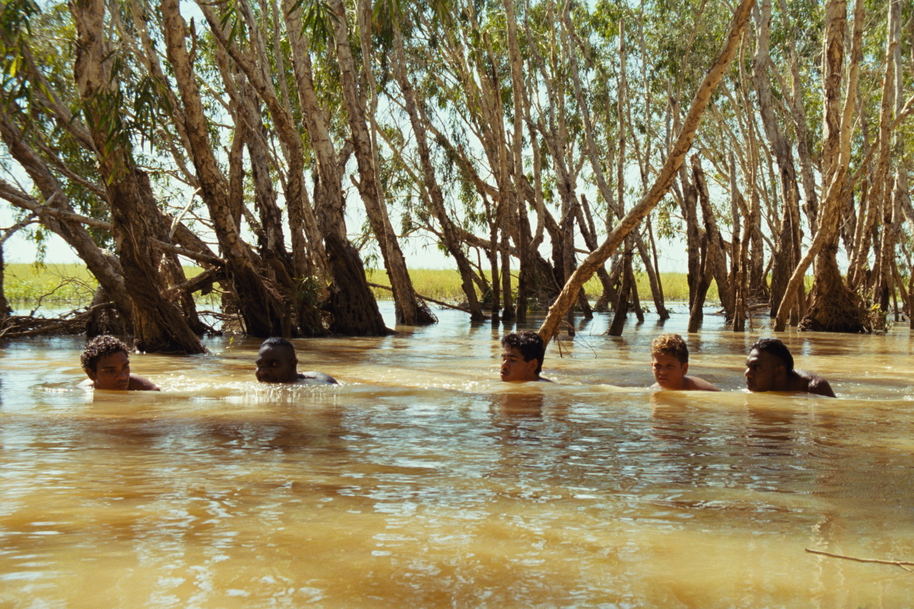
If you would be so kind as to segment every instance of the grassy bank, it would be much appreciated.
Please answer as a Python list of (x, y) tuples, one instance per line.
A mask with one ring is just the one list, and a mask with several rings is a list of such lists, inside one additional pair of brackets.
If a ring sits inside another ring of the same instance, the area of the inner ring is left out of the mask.
[[(451, 302), (463, 301), (465, 299), (460, 285), (460, 277), (456, 271), (444, 270), (417, 269), (410, 272), (416, 291), (420, 295), (439, 300)], [(665, 300), (669, 302), (688, 301), (688, 287), (686, 275), (682, 273), (661, 273), (660, 279)], [(652, 300), (648, 277), (645, 273), (636, 273), (636, 281), (642, 305), (652, 308)], [(593, 276), (585, 285), (585, 291), (592, 302), (602, 293), (602, 287), (598, 278)], [(390, 286), (386, 272), (372, 269), (369, 273), (369, 281), (381, 285)], [(712, 283), (707, 296), (708, 303), (716, 303), (718, 299), (716, 283)], [(390, 298), (390, 291), (374, 288), (376, 297), (381, 299)], [(516, 275), (511, 281), (516, 290), (517, 280)]]
[(24, 263), (7, 263), (4, 270), (4, 294), (12, 307), (32, 306), (40, 302), (43, 305), (58, 307), (69, 306), (75, 308), (88, 305), (91, 301), (97, 285), (96, 281), (83, 264), (49, 264), (42, 266)]
[[(80, 308), (90, 303), (97, 283), (83, 264), (51, 264), (39, 266), (31, 264), (13, 263), (5, 265), (4, 286), (7, 299), (13, 307), (24, 308), (40, 301), (43, 306)], [(464, 300), (458, 272), (449, 270), (415, 269), (410, 272), (417, 293), (431, 299), (456, 303)], [(688, 288), (685, 273), (663, 273), (660, 277), (666, 301), (671, 302), (688, 301)], [(653, 308), (647, 276), (641, 272), (636, 278), (643, 306)], [(595, 276), (584, 287), (591, 300), (595, 300), (602, 291), (599, 281)], [(368, 270), (369, 282), (389, 286), (388, 278), (384, 271)], [(389, 299), (391, 295), (389, 290), (373, 288), (377, 299)], [(717, 285), (712, 285), (708, 295), (708, 302), (717, 302)], [(186, 267), (187, 276), (193, 276), (201, 271), (195, 267)], [(513, 282), (516, 288), (516, 276)]]

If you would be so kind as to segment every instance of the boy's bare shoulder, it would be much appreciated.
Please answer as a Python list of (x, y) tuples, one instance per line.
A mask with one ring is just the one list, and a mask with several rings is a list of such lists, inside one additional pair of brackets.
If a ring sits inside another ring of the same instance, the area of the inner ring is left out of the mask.
[(836, 397), (835, 393), (826, 379), (815, 373), (808, 371), (795, 369), (794, 371), (806, 386), (798, 390), (818, 395), (830, 397)]
[(131, 374), (128, 390), (133, 391), (160, 391), (160, 388), (150, 380), (134, 374)]
[(687, 376), (683, 378), (684, 382), (684, 390), (710, 391), (721, 391), (716, 386), (707, 381), (697, 377)]

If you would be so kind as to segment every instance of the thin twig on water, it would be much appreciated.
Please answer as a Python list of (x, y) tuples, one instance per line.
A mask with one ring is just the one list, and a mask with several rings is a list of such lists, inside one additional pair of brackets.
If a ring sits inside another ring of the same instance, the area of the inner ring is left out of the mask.
[(909, 572), (913, 571), (908, 566), (914, 566), (914, 562), (876, 559), (867, 559), (854, 557), (806, 548), (805, 551), (809, 553), (821, 555), (864, 563), (872, 563), (892, 565), (897, 566)]

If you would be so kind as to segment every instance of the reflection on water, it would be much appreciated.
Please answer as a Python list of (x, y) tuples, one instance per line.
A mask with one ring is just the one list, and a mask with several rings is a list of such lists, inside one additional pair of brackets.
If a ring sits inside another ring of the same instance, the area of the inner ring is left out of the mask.
[(606, 318), (582, 325), (575, 342), (550, 346), (543, 373), (557, 383), (503, 384), (497, 381), (498, 336), (509, 329), (470, 324), (463, 315), (440, 311), (441, 324), (386, 338), (297, 340), (301, 368), (325, 371), (342, 381), (340, 387), (266, 387), (253, 381), (253, 360), (260, 341), (219, 339), (209, 342), (209, 356), (134, 355), (133, 370), (158, 382), (164, 392), (121, 394), (79, 390), (79, 338), (42, 339), (2, 345), (0, 358), (0, 607), (291, 607), (582, 606), (634, 607), (907, 606), (914, 586), (913, 576), (896, 567), (851, 562), (804, 553), (807, 547), (865, 558), (914, 560), (914, 377), (910, 331), (898, 327), (886, 336), (786, 334), (800, 366), (824, 374), (840, 399), (743, 393), (744, 354), (758, 335), (727, 334), (711, 317), (701, 334), (690, 335), (691, 371), (724, 389), (722, 393), (650, 392), (649, 342), (660, 331), (685, 331), (685, 314), (664, 324), (630, 325), (621, 339), (604, 336)]

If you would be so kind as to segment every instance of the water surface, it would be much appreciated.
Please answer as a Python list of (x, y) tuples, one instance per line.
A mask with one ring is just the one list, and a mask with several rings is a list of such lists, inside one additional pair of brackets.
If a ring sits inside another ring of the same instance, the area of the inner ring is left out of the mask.
[(208, 340), (208, 356), (133, 355), (133, 370), (162, 385), (162, 393), (91, 392), (74, 386), (84, 377), (77, 363), (84, 338), (33, 339), (0, 345), (0, 607), (508, 607), (903, 607), (914, 599), (914, 574), (895, 566), (853, 562), (808, 554), (806, 547), (857, 557), (914, 561), (914, 379), (911, 331), (901, 326), (882, 336), (784, 334), (799, 365), (828, 377), (840, 399), (744, 393), (742, 374), (746, 350), (767, 327), (758, 319), (753, 333), (730, 334), (711, 316), (700, 333), (689, 335), (690, 371), (724, 388), (722, 393), (650, 392), (649, 342), (660, 331), (686, 331), (684, 313), (665, 323), (628, 324), (622, 339), (604, 336), (608, 318), (579, 323), (576, 341), (550, 345), (544, 372), (555, 384), (504, 385), (497, 380), (500, 329), (470, 323), (463, 314), (439, 310), (440, 324), (383, 338), (297, 340), (301, 370), (316, 369), (339, 378), (341, 387), (267, 387), (255, 383), (252, 364), (260, 341), (228, 337)]

